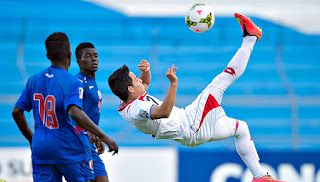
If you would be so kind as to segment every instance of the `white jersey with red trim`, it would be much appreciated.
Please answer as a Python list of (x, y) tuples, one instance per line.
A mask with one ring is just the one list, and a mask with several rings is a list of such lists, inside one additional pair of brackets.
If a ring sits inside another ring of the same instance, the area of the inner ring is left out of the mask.
[(151, 119), (151, 113), (154, 105), (161, 105), (163, 102), (145, 92), (143, 95), (125, 105), (121, 103), (118, 110), (121, 116), (139, 130), (146, 134), (150, 134), (157, 139), (171, 139), (181, 143), (181, 144), (193, 147), (208, 141), (212, 138), (216, 120), (225, 114), (221, 107), (212, 95), (207, 92), (201, 93), (193, 103), (189, 105), (184, 109), (180, 108), (174, 106), (168, 118), (155, 119)]
[(161, 105), (163, 102), (145, 92), (144, 94), (126, 105), (125, 106), (121, 103), (118, 109), (119, 113), (123, 118), (145, 134), (151, 134), (154, 138), (161, 139), (181, 139), (181, 133), (180, 118), (185, 115), (184, 109), (181, 109), (174, 106), (170, 115), (168, 118), (155, 119), (151, 119), (151, 112), (154, 105)]

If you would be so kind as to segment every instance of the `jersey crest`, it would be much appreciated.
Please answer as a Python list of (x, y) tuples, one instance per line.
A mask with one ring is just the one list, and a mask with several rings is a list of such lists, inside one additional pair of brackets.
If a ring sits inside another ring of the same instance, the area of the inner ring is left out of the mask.
[(149, 118), (148, 115), (147, 111), (145, 111), (141, 109), (140, 108), (139, 115), (142, 117)]

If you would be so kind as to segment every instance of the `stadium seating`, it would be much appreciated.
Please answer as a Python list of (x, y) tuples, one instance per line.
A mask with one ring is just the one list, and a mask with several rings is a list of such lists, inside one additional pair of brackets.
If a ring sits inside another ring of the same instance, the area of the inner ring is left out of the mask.
[[(154, 18), (138, 17), (132, 18), (86, 2), (72, 0), (62, 6), (53, 6), (61, 11), (69, 11), (64, 17), (58, 15), (49, 8), (53, 5), (42, 1), (42, 10), (35, 0), (27, 4), (22, 0), (15, 3), (9, 2), (4, 2), (0, 12), (0, 52), (2, 56), (2, 66), (0, 74), (4, 83), (0, 91), (0, 116), (1, 135), (0, 146), (27, 146), (27, 142), (23, 138), (11, 117), (11, 109), (23, 88), (26, 80), (25, 75), (29, 76), (49, 66), (50, 62), (46, 58), (46, 52), (44, 44), (45, 38), (52, 32), (61, 31), (66, 33), (69, 37), (73, 51), (78, 44), (84, 41), (88, 41), (95, 44), (99, 54), (100, 64), (96, 79), (103, 95), (103, 102), (100, 126), (105, 131), (115, 138), (120, 145), (131, 146), (141, 146), (178, 145), (170, 140), (154, 141), (151, 136), (145, 135), (124, 121), (116, 111), (119, 101), (111, 92), (107, 84), (107, 79), (112, 72), (124, 64), (128, 65), (133, 72), (138, 72), (137, 65), (141, 59), (146, 59), (151, 63), (152, 73), (152, 82), (150, 86), (149, 93), (163, 99), (167, 90), (168, 82), (164, 75), (168, 67), (174, 64), (179, 68), (177, 72), (179, 83), (177, 101), (178, 106), (183, 107), (192, 102), (195, 98), (213, 78), (223, 70), (241, 44), (241, 30), (237, 22), (234, 18), (217, 17), (215, 25), (209, 32), (202, 34), (197, 34), (190, 31), (184, 23), (184, 17), (172, 18)], [(247, 122), (256, 145), (261, 150), (271, 150), (276, 147), (286, 150), (311, 150), (320, 148), (320, 124), (319, 115), (320, 103), (319, 50), (319, 36), (309, 36), (270, 22), (252, 17), (256, 23), (263, 28), (263, 37), (255, 47), (246, 70), (242, 77), (226, 90), (222, 105), (230, 117), (238, 118)], [(204, 144), (202, 148), (229, 149), (235, 146), (229, 140), (221, 142)], [(73, 61), (69, 71), (74, 75), (79, 71), (73, 55)], [(12, 12), (7, 11), (8, 7), (17, 6), (21, 7)], [(80, 9), (87, 7), (85, 14)], [(30, 113), (27, 118), (33, 118)], [(31, 8), (36, 12), (32, 13)]]

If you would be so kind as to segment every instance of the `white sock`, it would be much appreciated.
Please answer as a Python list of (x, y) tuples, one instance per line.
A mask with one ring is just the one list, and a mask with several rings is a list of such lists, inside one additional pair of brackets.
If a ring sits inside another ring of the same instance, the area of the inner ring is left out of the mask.
[(238, 129), (237, 130), (235, 136), (236, 148), (238, 153), (252, 174), (256, 179), (260, 178), (266, 175), (266, 173), (262, 168), (259, 162), (259, 157), (256, 150), (255, 146), (251, 138), (248, 126), (245, 121), (239, 121)]
[(237, 78), (241, 76), (243, 72), (244, 72), (250, 57), (252, 51), (257, 39), (255, 36), (245, 36), (247, 37), (243, 37), (243, 41), (241, 46), (238, 50), (237, 52), (228, 64), (227, 67), (235, 69), (234, 70), (236, 75), (235, 75)]
[(255, 36), (245, 36), (244, 38), (243, 36), (243, 41), (241, 47), (247, 48), (251, 50), (252, 52), (254, 44), (256, 43), (257, 37)]

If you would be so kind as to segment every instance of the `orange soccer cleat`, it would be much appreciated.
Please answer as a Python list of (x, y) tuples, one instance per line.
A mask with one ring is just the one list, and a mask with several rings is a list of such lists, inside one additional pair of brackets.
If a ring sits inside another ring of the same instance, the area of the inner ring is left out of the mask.
[(267, 175), (263, 177), (258, 179), (254, 178), (253, 178), (252, 182), (286, 182), (284, 181), (280, 181), (273, 178), (269, 175)]
[(261, 38), (262, 34), (262, 29), (258, 27), (254, 24), (250, 18), (248, 18), (241, 14), (237, 13), (235, 13), (235, 16), (238, 21), (239, 22), (244, 34), (243, 33), (243, 37), (247, 36), (247, 35), (251, 36), (255, 36), (257, 37), (257, 41)]

